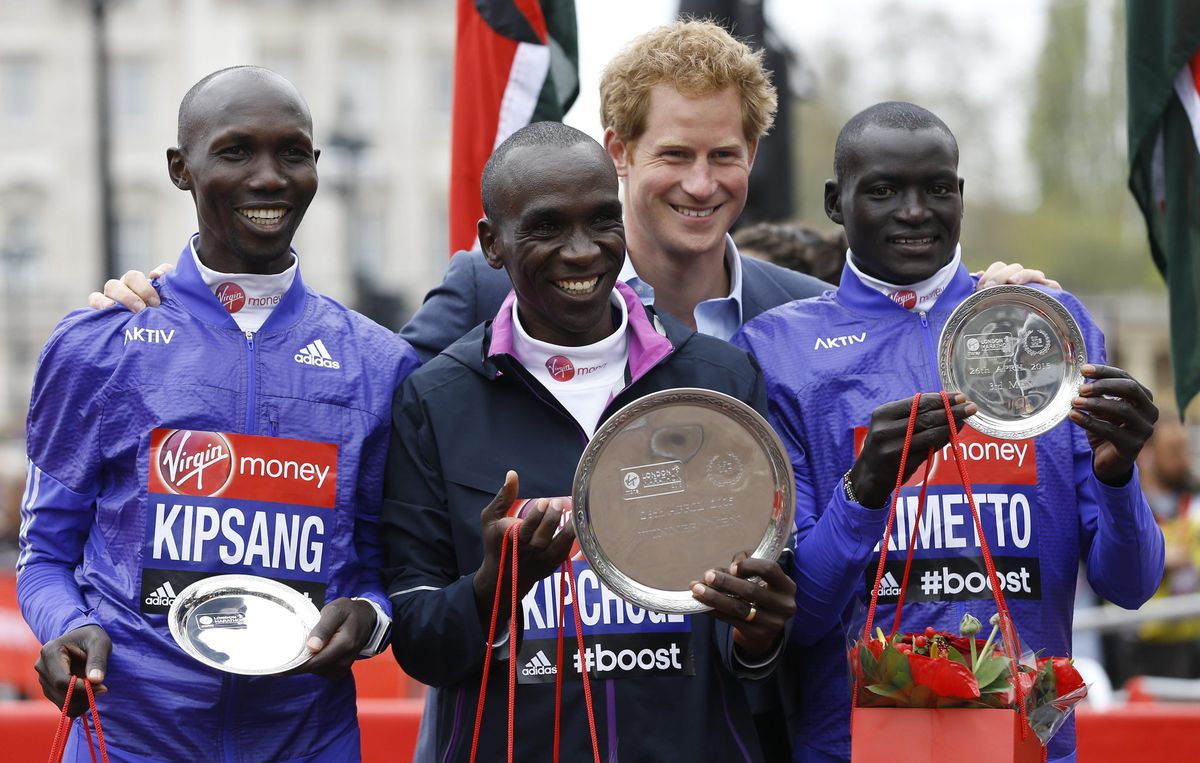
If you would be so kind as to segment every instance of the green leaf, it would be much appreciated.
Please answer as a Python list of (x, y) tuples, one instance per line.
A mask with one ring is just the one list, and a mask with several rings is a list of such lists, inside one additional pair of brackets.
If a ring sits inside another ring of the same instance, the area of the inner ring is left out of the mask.
[(984, 658), (979, 666), (974, 672), (982, 692), (984, 686), (989, 686), (1000, 676), (1008, 674), (1009, 658), (1002, 656), (997, 657), (996, 656)]
[(864, 642), (860, 641), (858, 645), (858, 654), (860, 667), (864, 676), (869, 677), (874, 677), (878, 669), (878, 663), (871, 651)]
[(906, 699), (905, 693), (891, 686), (884, 684), (872, 684), (867, 686), (867, 690), (875, 694), (895, 700), (899, 702)]
[(969, 668), (972, 666), (957, 649), (951, 645), (947, 645), (948, 657), (953, 660)]
[(908, 668), (907, 657), (896, 649), (890, 643), (885, 645), (882, 655), (881, 661), (886, 675), (893, 676), (900, 671), (908, 672)]

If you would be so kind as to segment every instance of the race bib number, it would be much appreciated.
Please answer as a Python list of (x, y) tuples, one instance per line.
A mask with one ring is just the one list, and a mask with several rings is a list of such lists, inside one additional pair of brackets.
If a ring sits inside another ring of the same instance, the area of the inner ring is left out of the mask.
[(326, 548), (337, 500), (337, 444), (206, 431), (158, 428), (152, 432), (149, 452), (146, 523), (142, 554), (141, 611), (147, 614), (165, 614), (179, 592), (196, 580), (216, 574), (237, 573), (258, 575), (281, 581), (308, 595), (319, 609), (324, 603), (327, 575)]
[[(888, 556), (880, 586), (880, 603), (895, 603), (899, 597), (909, 545), (913, 545), (913, 560), (904, 601), (909, 602), (991, 599), (993, 595), (982, 557), (980, 530), (975, 525), (954, 457), (954, 446), (949, 444), (934, 453), (922, 516), (917, 518), (925, 465), (920, 467), (901, 489), (894, 527), (888, 541)], [(964, 426), (957, 451), (966, 466), (983, 533), (993, 557), (1001, 590), (1009, 600), (1038, 600), (1042, 599), (1037, 521), (1039, 516), (1037, 497), (1038, 467), (1033, 439), (1015, 441), (995, 439)], [(860, 452), (867, 428), (855, 428), (856, 455)], [(873, 583), (877, 561), (868, 567), (867, 596)]]
[[(577, 545), (571, 550), (577, 603), (568, 589), (562, 615), (564, 637), (562, 666), (557, 661), (557, 643), (561, 589), (566, 584), (558, 573), (540, 580), (521, 602), (522, 643), (517, 658), (517, 681), (524, 684), (555, 682), (561, 668), (565, 678), (580, 680), (585, 668), (593, 680), (651, 676), (694, 676), (695, 672), (690, 616), (652, 612), (622, 599), (606, 588), (582, 556)], [(530, 502), (519, 499), (508, 511), (509, 516), (522, 516)], [(576, 637), (575, 616), (576, 609), (582, 626), (584, 649), (581, 655)], [(563, 513), (562, 526), (571, 521), (570, 498), (562, 498), (568, 508)]]

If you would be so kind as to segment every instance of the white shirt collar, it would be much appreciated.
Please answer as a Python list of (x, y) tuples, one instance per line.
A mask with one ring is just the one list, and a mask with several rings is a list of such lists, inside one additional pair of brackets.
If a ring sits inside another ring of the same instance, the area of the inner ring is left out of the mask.
[[(742, 321), (742, 302), (743, 280), (740, 254), (731, 236), (726, 233), (725, 240), (725, 263), (730, 275), (730, 291), (727, 296), (708, 300), (699, 304), (723, 300), (731, 300), (736, 308), (736, 315), (738, 326)], [(654, 304), (654, 287), (641, 279), (636, 270), (631, 256), (627, 253), (624, 264), (617, 278), (632, 288), (644, 304), (650, 305)]]

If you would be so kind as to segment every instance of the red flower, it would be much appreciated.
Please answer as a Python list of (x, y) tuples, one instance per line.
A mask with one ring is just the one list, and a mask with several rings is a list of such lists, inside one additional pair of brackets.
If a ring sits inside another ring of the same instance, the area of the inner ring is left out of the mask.
[[(955, 648), (959, 653), (969, 657), (970, 653), (970, 638), (959, 636), (950, 636), (947, 640), (949, 644)], [(981, 638), (974, 639), (976, 643), (977, 651), (982, 652), (983, 648), (986, 644), (986, 640)], [(999, 651), (997, 644), (993, 644), (993, 651)]]
[(969, 668), (953, 660), (929, 658), (915, 653), (907, 656), (914, 684), (928, 686), (937, 696), (967, 699), (976, 699), (980, 697), (979, 685), (974, 675)]
[(1065, 696), (1085, 687), (1082, 677), (1074, 666), (1071, 658), (1063, 657), (1055, 657), (1051, 658), (1040, 658), (1036, 661), (1040, 669), (1047, 661), (1051, 661), (1055, 680), (1055, 697)]

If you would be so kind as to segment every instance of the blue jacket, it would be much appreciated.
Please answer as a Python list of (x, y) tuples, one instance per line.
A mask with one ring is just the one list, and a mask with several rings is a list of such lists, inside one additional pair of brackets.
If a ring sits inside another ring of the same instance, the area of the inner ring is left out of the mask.
[[(856, 459), (855, 435), (865, 432), (872, 411), (881, 404), (939, 388), (935, 346), (950, 311), (974, 290), (974, 282), (962, 266), (929, 313), (911, 313), (862, 283), (847, 266), (837, 292), (780, 307), (747, 324), (733, 341), (758, 357), (768, 384), (770, 420), (790, 451), (797, 480), (797, 556), (798, 612), (787, 666), (794, 685), (790, 711), (796, 761), (848, 760), (849, 752), (850, 679), (845, 657), (846, 643), (861, 626), (875, 567), (887, 512), (867, 510), (846, 500), (840, 480)], [(1003, 443), (969, 431), (964, 448), (987, 539), (1005, 580), (1006, 596), (1024, 647), (1051, 655), (1070, 655), (1074, 593), (1079, 563), (1084, 561), (1091, 586), (1107, 600), (1134, 609), (1155, 591), (1163, 570), (1163, 542), (1135, 475), (1124, 487), (1105, 486), (1094, 477), (1085, 431), (1067, 421), (1033, 440)], [(981, 584), (982, 559), (964, 496), (945, 449), (936, 456), (943, 468), (933, 475), (906, 599), (902, 631), (930, 626), (955, 632), (965, 611), (986, 623), (995, 610), (989, 589)], [(887, 569), (899, 581), (920, 487), (904, 486)], [(1081, 304), (1069, 293), (1053, 292), (1079, 322), (1091, 362), (1105, 363), (1104, 337)], [(1074, 760), (1074, 728), (1070, 724), (1051, 741), (1050, 759)], [(875, 619), (888, 629), (899, 583), (886, 591)]]
[(114, 642), (99, 708), (113, 761), (278, 761), (343, 760), (358, 753), (353, 677), (332, 682), (314, 675), (245, 677), (210, 669), (182, 653), (167, 630), (165, 612), (176, 594), (194, 579), (230, 571), (277, 578), (308, 593), (317, 605), (342, 596), (366, 597), (391, 611), (379, 579), (378, 519), (391, 395), (419, 362), (411, 348), (377, 325), (295, 281), (257, 334), (245, 336), (201, 279), (188, 246), (161, 289), (163, 307), (134, 315), (120, 308), (72, 312), (54, 331), (39, 360), (28, 421), (29, 480), (23, 506), (17, 593), (24, 616), (43, 644), (83, 625), (100, 624)]
[[(478, 327), (410, 377), (396, 401), (383, 516), (386, 587), (394, 602), (394, 651), (405, 672), (437, 688), (434, 741), (437, 761), (464, 761), (468, 757), (485, 652), (487, 623), (479, 622), (471, 580), (481, 562), (480, 511), (492, 499), (510, 468), (519, 472), (521, 496), (570, 496), (576, 467), (588, 439), (573, 418), (511, 355), (511, 312), (502, 308), (495, 321)], [(768, 673), (774, 663), (757, 672), (733, 665), (730, 628), (708, 615), (663, 617), (649, 613), (599, 588), (590, 570), (579, 572), (580, 611), (602, 674), (592, 682), (601, 759), (615, 763), (676, 760), (761, 761), (753, 721), (737, 676)], [(603, 418), (650, 392), (677, 387), (701, 387), (725, 392), (763, 410), (766, 395), (753, 360), (729, 344), (691, 331), (667, 316), (660, 316), (664, 335), (658, 334), (632, 291), (618, 285), (629, 307), (630, 353), (625, 386), (606, 408)], [(547, 577), (523, 600), (518, 650), (517, 760), (548, 760), (553, 736), (554, 676), (553, 582)], [(502, 760), (506, 746), (507, 650), (498, 648), (489, 681), (481, 738), (480, 760)], [(571, 672), (564, 680), (562, 760), (592, 759), (580, 680)], [(652, 654), (659, 660), (659, 673), (643, 664), (611, 679), (615, 659)], [(569, 606), (565, 656), (576, 653)]]
[[(489, 266), (480, 251), (459, 251), (451, 259), (442, 283), (430, 290), (422, 305), (399, 333), (414, 347), (423, 360), (428, 360), (479, 324), (493, 318), (512, 287), (506, 272)], [(810, 276), (750, 257), (739, 255), (742, 267), (742, 304), (743, 320), (747, 321), (764, 311), (795, 299), (817, 296), (832, 286)]]

